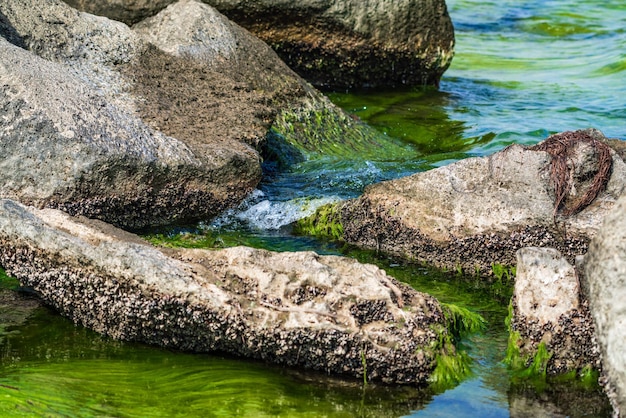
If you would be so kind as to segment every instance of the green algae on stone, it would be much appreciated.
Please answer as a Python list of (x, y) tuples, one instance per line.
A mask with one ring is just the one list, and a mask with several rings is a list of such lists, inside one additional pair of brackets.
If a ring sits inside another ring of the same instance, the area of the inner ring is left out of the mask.
[(583, 388), (588, 389), (596, 389), (598, 385), (599, 372), (588, 363), (578, 370), (569, 370), (568, 372), (553, 376), (548, 376), (548, 363), (554, 354), (548, 348), (545, 342), (540, 342), (534, 354), (523, 355), (520, 349), (521, 341), (521, 336), (519, 332), (511, 329), (511, 323), (513, 316), (513, 306), (511, 302), (509, 305), (509, 312), (505, 320), (505, 324), (509, 332), (508, 342), (505, 357), (503, 362), (512, 371), (515, 378), (534, 383), (539, 388), (543, 388), (546, 384), (547, 380), (558, 382), (563, 382), (572, 381)]
[(296, 233), (311, 235), (316, 237), (327, 238), (334, 240), (342, 240), (344, 232), (341, 217), (340, 207), (336, 204), (329, 204), (319, 207), (314, 214), (297, 222), (294, 229)]
[(265, 150), (265, 155), (278, 161), (279, 165), (287, 166), (291, 163), (305, 161), (317, 156), (321, 156), (355, 160), (395, 160), (406, 154), (407, 148), (398, 141), (391, 138), (387, 138), (355, 117), (352, 117), (340, 109), (328, 102), (315, 104), (305, 108), (281, 112), (277, 115), (271, 128)]

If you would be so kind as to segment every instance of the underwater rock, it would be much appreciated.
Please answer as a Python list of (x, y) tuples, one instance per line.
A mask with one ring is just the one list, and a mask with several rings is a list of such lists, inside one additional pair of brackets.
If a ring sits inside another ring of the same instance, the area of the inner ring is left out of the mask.
[(601, 370), (600, 355), (599, 349), (595, 336), (595, 328), (590, 313), (587, 299), (581, 292), (577, 271), (557, 250), (550, 248), (527, 247), (517, 251), (517, 266), (509, 327), (511, 335), (507, 352), (507, 362), (516, 369), (532, 368), (533, 373), (547, 375), (563, 374), (573, 372), (580, 374)]
[[(369, 186), (360, 198), (338, 203), (332, 211), (334, 217), (316, 215), (305, 222), (312, 231), (327, 230), (340, 231), (340, 238), (349, 243), (429, 263), (444, 268), (489, 273), (494, 263), (510, 266), (515, 264), (515, 252), (521, 248), (531, 246), (556, 248), (571, 262), (586, 251), (589, 240), (597, 231), (604, 216), (614, 205), (626, 183), (626, 166), (621, 158), (605, 144), (605, 137), (598, 130), (585, 130), (554, 135), (535, 147), (513, 145), (488, 157), (470, 158), (442, 167), (407, 177)], [(540, 147), (567, 142), (564, 158), (551, 156), (554, 149), (544, 150)]]
[(320, 256), (312, 252), (278, 253), (242, 247), (225, 249), (221, 251), (157, 249), (136, 236), (98, 220), (70, 216), (58, 210), (27, 207), (11, 200), (0, 200), (0, 264), (23, 285), (30, 287), (48, 304), (77, 323), (117, 339), (143, 342), (169, 348), (199, 352), (224, 352), (279, 364), (386, 382), (424, 384), (434, 370), (438, 356), (454, 357), (454, 347), (444, 343), (450, 340), (443, 311), (437, 300), (397, 281), (375, 266), (336, 256)]
[[(452, 60), (454, 43), (454, 29), (444, 0), (322, 0), (290, 2), (271, 0), (243, 1), (239, 0), (203, 0), (273, 47), (287, 64), (314, 85), (329, 88), (342, 88), (414, 85), (436, 85)], [(87, 12), (102, 15), (131, 24), (155, 14), (173, 1), (163, 0), (149, 4), (143, 1), (105, 0), (88, 1), (80, 0), (65, 0), (71, 5)]]
[(622, 196), (615, 207), (606, 217), (598, 233), (590, 243), (588, 252), (581, 264), (583, 275), (581, 282), (588, 296), (591, 311), (597, 331), (597, 338), (601, 349), (604, 369), (608, 379), (608, 391), (617, 414), (626, 412), (626, 340), (625, 336), (626, 314), (626, 196)]

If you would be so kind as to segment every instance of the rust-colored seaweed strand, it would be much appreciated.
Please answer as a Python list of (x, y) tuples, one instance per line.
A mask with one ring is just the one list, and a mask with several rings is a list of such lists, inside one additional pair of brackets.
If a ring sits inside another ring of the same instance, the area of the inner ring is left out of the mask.
[[(561, 208), (564, 216), (570, 216), (579, 212), (592, 203), (606, 186), (609, 179), (612, 167), (612, 159), (610, 147), (606, 144), (582, 132), (565, 132), (550, 137), (545, 141), (530, 148), (531, 150), (547, 152), (551, 156), (550, 169), (550, 178), (555, 191), (554, 217)], [(570, 172), (574, 167), (568, 168), (568, 160), (576, 142), (586, 142), (595, 150), (598, 160), (598, 170), (594, 177), (592, 183), (582, 197), (575, 202), (570, 208), (564, 208), (566, 198), (571, 189), (570, 178)]]
[(583, 196), (569, 209), (563, 212), (566, 216), (570, 216), (579, 212), (591, 204), (605, 188), (610, 178), (613, 161), (610, 147), (606, 144), (591, 137), (589, 142), (595, 151), (598, 159), (598, 170), (594, 177), (592, 183)]
[(530, 148), (531, 150), (547, 152), (551, 156), (550, 167), (550, 178), (554, 188), (555, 197), (554, 206), (554, 217), (562, 206), (567, 195), (571, 189), (569, 182), (569, 171), (567, 167), (567, 133), (562, 134), (552, 136), (545, 141)]

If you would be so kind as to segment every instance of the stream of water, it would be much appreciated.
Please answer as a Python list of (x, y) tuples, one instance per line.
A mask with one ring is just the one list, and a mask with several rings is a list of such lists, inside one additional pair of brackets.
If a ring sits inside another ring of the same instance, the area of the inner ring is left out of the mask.
[[(623, 0), (591, 1), (447, 0), (447, 4), (456, 28), (456, 57), (438, 89), (328, 93), (333, 101), (380, 131), (380, 141), (395, 151), (377, 157), (313, 158), (285, 172), (270, 172), (258, 191), (241, 207), (214, 222), (200, 225), (201, 232), (211, 235), (213, 244), (230, 245), (244, 244), (284, 251), (307, 249), (325, 253), (340, 253), (378, 264), (396, 277), (447, 302), (462, 304), (486, 316), (488, 331), (470, 337), (463, 343), (474, 361), (474, 376), (446, 391), (376, 385), (361, 386), (359, 382), (345, 381), (323, 375), (293, 371), (220, 355), (176, 353), (136, 344), (117, 342), (75, 326), (46, 308), (39, 308), (26, 321), (16, 320), (16, 312), (3, 307), (0, 296), (0, 416), (228, 417), (232, 416), (341, 417), (411, 417), (609, 416), (609, 408), (597, 388), (586, 388), (571, 382), (530, 382), (517, 380), (501, 363), (506, 345), (506, 299), (494, 296), (491, 291), (463, 278), (401, 263), (292, 234), (287, 224), (311, 212), (325, 202), (357, 196), (367, 184), (438, 167), (465, 157), (488, 155), (512, 143), (533, 144), (555, 132), (593, 127), (602, 130), (607, 136), (626, 139), (626, 4)], [(10, 284), (5, 284), (3, 292), (12, 292)]]

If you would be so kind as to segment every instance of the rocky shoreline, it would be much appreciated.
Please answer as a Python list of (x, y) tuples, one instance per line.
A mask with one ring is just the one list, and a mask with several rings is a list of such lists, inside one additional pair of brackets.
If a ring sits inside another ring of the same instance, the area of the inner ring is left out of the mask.
[[(212, 5), (190, 0), (153, 2), (151, 6), (137, 2), (135, 11), (103, 2), (67, 2), (94, 12), (99, 6), (134, 26), (79, 11), (58, 0), (5, 0), (0, 6), (0, 236), (0, 265), (62, 314), (110, 337), (196, 352), (219, 351), (285, 365), (392, 383), (425, 385), (431, 382), (444, 357), (459, 359), (451, 334), (451, 313), (434, 298), (409, 288), (375, 267), (345, 258), (305, 253), (277, 253), (240, 247), (217, 251), (157, 249), (128, 231), (208, 220), (243, 201), (261, 180), (263, 159), (270, 157), (285, 165), (306, 159), (309, 152), (327, 152), (339, 141), (356, 150), (367, 148), (376, 135), (371, 128), (338, 108), (313, 86), (352, 87), (437, 84), (451, 60), (455, 36), (443, 1), (403, 1), (389, 14), (362, 14), (377, 2), (333, 1), (299, 4), (283, 10), (271, 1), (257, 1), (255, 7), (235, 1)], [(511, 308), (508, 363), (550, 374), (603, 372), (616, 413), (626, 408), (623, 338), (623, 227), (626, 174), (622, 142), (609, 140), (596, 129), (556, 134), (534, 147), (511, 146), (489, 157), (466, 159), (444, 167), (368, 187), (361, 197), (322, 208), (311, 218), (300, 222), (300, 232), (328, 237), (435, 266), (490, 277), (495, 264), (518, 270)], [(418, 3), (422, 9), (409, 20), (397, 20)], [(262, 40), (220, 14), (220, 10), (248, 28)], [(275, 10), (299, 17), (291, 22)], [(277, 27), (269, 17), (290, 23)], [(424, 18), (438, 30), (419, 24)]]

